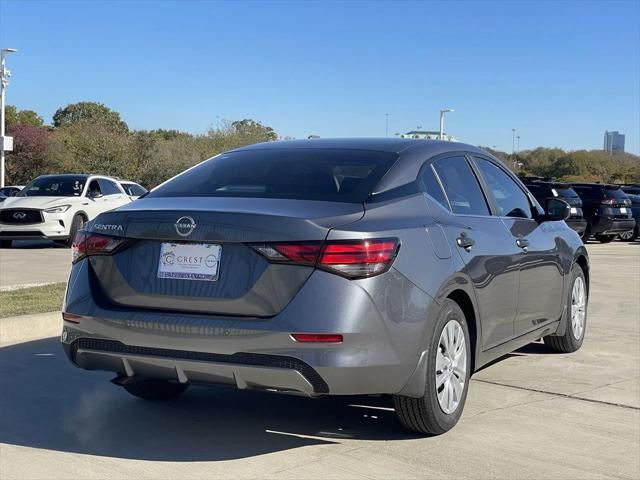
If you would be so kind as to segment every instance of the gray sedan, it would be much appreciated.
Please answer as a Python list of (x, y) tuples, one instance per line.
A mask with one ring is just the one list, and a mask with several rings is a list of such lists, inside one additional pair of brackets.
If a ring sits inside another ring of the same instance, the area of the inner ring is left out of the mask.
[(436, 435), (451, 429), (461, 417), (472, 371), (530, 342), (543, 338), (551, 351), (572, 352), (581, 347), (585, 333), (589, 276), (588, 255), (578, 235), (565, 224), (570, 207), (560, 199), (549, 200), (546, 213), (522, 184), (499, 160), (479, 148), (459, 143), (402, 139), (318, 139), (253, 145), (222, 154), (201, 163), (157, 187), (137, 201), (98, 216), (77, 234), (73, 248), (73, 265), (63, 309), (62, 343), (70, 360), (82, 369), (114, 371), (114, 382), (136, 396), (153, 400), (175, 398), (191, 384), (227, 384), (235, 387), (307, 395), (392, 394), (401, 424), (415, 431)]

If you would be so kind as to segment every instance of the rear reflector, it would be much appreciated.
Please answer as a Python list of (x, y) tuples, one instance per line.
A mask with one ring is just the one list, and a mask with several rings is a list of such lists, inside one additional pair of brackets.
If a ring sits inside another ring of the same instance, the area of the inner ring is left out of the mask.
[(71, 313), (63, 312), (62, 315), (63, 320), (68, 321), (74, 323), (79, 323), (82, 318), (82, 316), (76, 315)]
[(257, 251), (267, 258), (270, 262), (312, 266), (353, 279), (370, 277), (386, 272), (390, 267), (397, 254), (399, 244), (396, 238), (386, 239), (372, 239), (329, 241), (325, 242), (323, 246), (322, 242), (297, 242), (258, 244), (250, 245)]
[(122, 238), (99, 234), (89, 232), (85, 230), (79, 230), (76, 234), (72, 246), (72, 263), (75, 263), (85, 257), (93, 255), (108, 255), (114, 252), (114, 250), (123, 244), (126, 240)]
[(295, 341), (303, 343), (343, 343), (343, 336), (339, 334), (291, 334)]

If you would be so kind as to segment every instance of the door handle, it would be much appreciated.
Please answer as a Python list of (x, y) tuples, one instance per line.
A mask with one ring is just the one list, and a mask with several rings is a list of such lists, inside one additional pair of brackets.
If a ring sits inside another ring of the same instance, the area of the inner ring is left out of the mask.
[(521, 248), (526, 252), (527, 252), (529, 246), (529, 242), (527, 239), (523, 238), (518, 238), (516, 241), (516, 245)]
[(466, 234), (467, 233), (462, 232), (459, 237), (456, 238), (456, 242), (458, 246), (464, 249), (465, 249), (468, 253), (475, 244), (475, 241)]

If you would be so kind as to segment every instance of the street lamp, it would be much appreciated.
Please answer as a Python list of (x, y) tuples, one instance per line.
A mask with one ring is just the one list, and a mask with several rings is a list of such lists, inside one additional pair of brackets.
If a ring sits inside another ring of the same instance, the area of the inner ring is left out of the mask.
[(440, 111), (440, 125), (439, 138), (440, 140), (444, 140), (444, 114), (450, 112), (454, 112), (454, 110), (452, 109), (443, 109), (441, 110)]
[(9, 83), (10, 71), (6, 68), (5, 61), (5, 57), (9, 54), (17, 52), (17, 49), (10, 48), (0, 49), (0, 188), (5, 187), (5, 148), (9, 147), (8, 141), (5, 138), (5, 89)]
[(514, 128), (512, 128), (512, 151), (513, 165), (514, 171), (516, 170), (516, 166), (515, 149), (515, 140), (516, 134), (515, 136), (516, 129)]
[(520, 152), (520, 136), (516, 136), (516, 151)]

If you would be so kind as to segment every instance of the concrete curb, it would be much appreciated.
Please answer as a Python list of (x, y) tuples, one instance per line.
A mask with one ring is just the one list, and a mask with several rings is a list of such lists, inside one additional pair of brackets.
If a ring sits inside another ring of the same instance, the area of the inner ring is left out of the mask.
[(62, 323), (61, 312), (53, 312), (0, 318), (0, 344), (5, 344), (25, 342), (59, 335), (62, 328)]

